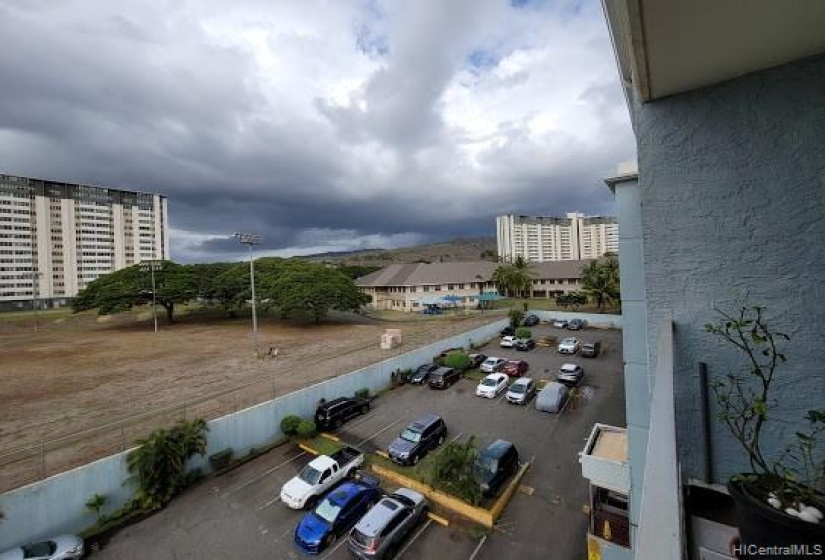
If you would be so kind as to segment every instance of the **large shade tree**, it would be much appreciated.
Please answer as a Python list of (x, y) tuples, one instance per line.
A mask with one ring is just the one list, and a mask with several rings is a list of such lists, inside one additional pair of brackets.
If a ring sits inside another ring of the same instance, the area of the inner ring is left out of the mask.
[[(136, 306), (151, 304), (153, 300), (151, 273), (144, 267), (137, 264), (103, 276), (89, 283), (72, 302), (73, 311), (78, 312), (97, 308), (100, 314), (108, 314), (127, 311)], [(168, 322), (173, 322), (175, 306), (187, 302), (196, 297), (193, 281), (188, 267), (168, 261), (161, 261), (154, 272), (155, 284), (155, 302), (165, 309)]]

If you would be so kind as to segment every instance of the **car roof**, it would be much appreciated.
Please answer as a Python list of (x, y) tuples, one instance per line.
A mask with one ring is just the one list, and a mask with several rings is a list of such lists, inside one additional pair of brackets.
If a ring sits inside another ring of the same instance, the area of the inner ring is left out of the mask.
[(338, 486), (326, 495), (326, 499), (329, 499), (333, 504), (343, 506), (360, 494), (365, 491), (371, 489), (371, 487), (356, 480), (348, 480)]
[(329, 401), (328, 401), (321, 405), (319, 405), (319, 409), (324, 410), (330, 408), (335, 405), (348, 401), (350, 399), (347, 397), (340, 397)]
[(500, 458), (509, 449), (514, 447), (514, 444), (510, 441), (499, 439), (492, 443), (479, 453), (481, 455), (492, 458)]
[(416, 427), (414, 428), (422, 429), (439, 420), (440, 420), (440, 416), (433, 414), (428, 414), (422, 416), (418, 418), (409, 425), (410, 428)]
[(384, 497), (364, 515), (356, 525), (356, 530), (368, 537), (375, 536), (394, 518), (398, 511), (403, 510), (405, 506), (396, 500), (389, 497)]
[(492, 373), (485, 376), (485, 379), (499, 379), (503, 377), (508, 377), (504, 374), (499, 372), (494, 372), (496, 373)]
[(518, 359), (516, 360), (509, 360), (508, 363), (513, 364), (520, 365), (518, 364), (526, 363), (522, 360), (518, 360)]
[(526, 385), (534, 381), (532, 380), (534, 379), (527, 377), (521, 377), (516, 380), (511, 386), (512, 388), (512, 385)]

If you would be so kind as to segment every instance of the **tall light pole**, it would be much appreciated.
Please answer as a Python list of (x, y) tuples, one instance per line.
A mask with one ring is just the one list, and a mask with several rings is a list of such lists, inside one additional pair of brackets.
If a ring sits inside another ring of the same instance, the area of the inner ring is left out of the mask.
[(258, 356), (258, 334), (256, 308), (256, 300), (254, 276), (254, 262), (252, 252), (253, 245), (261, 244), (262, 240), (261, 235), (250, 233), (235, 232), (232, 237), (248, 247), (250, 270), (250, 280), (252, 304), (252, 311), (253, 333), (255, 355)]
[(37, 314), (38, 302), (38, 291), (39, 277), (42, 276), (42, 272), (34, 271), (32, 274), (32, 308), (34, 319), (34, 332), (38, 332), (38, 318)]
[(158, 271), (162, 269), (162, 261), (154, 260), (140, 262), (140, 269), (143, 273), (149, 271), (151, 274), (152, 302), (154, 331), (156, 334), (158, 331), (158, 326), (156, 308), (156, 294), (155, 271)]

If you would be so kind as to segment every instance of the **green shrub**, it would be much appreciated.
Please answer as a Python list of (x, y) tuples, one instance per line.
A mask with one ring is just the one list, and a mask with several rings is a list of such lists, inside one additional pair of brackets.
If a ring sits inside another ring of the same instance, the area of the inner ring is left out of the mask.
[(312, 421), (306, 420), (301, 420), (297, 426), (296, 433), (299, 437), (306, 439), (310, 438), (315, 436), (317, 432), (316, 424)]
[(298, 425), (302, 422), (302, 418), (296, 415), (290, 415), (282, 419), (280, 426), (283, 433), (288, 436), (295, 435), (297, 432)]
[(443, 450), (435, 455), (435, 462), (432, 474), (431, 485), (437, 489), (457, 497), (472, 505), (479, 505), (482, 496), (480, 486), (473, 476), (472, 470), (477, 452), (475, 448), (475, 437), (471, 436), (469, 440), (465, 443), (454, 442), (446, 445)]
[(406, 370), (401, 370), (400, 375), (400, 377), (406, 381), (410, 381), (409, 380), (412, 376), (414, 372), (414, 370), (410, 369), (404, 369)]
[(101, 515), (101, 510), (105, 505), (108, 500), (107, 496), (99, 494), (94, 494), (85, 504), (86, 509), (90, 512), (95, 514), (97, 518), (99, 523), (103, 522), (103, 515)]
[(510, 326), (515, 329), (522, 323), (525, 317), (525, 312), (515, 307), (509, 310), (508, 315), (510, 322)]
[(515, 332), (515, 336), (520, 339), (525, 339), (532, 338), (532, 332), (529, 328), (523, 327), (518, 327)]
[(467, 368), (469, 364), (469, 357), (467, 353), (461, 352), (452, 352), (445, 357), (443, 364), (444, 366), (461, 370), (463, 370)]
[(361, 398), (369, 398), (370, 394), (370, 392), (368, 388), (363, 388), (361, 389), (360, 389), (355, 392), (355, 396)]
[(218, 471), (226, 469), (231, 463), (234, 453), (233, 448), (227, 448), (209, 456), (208, 460), (213, 470)]

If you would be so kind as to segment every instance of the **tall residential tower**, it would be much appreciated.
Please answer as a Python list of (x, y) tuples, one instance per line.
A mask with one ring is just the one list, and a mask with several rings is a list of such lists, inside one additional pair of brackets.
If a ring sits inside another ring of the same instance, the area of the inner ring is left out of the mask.
[(73, 297), (90, 282), (103, 275), (143, 261), (169, 259), (167, 200), (163, 195), (128, 191), (0, 174), (0, 310), (28, 308), (35, 299), (45, 305), (65, 304), (67, 299)]
[(519, 255), (532, 262), (593, 259), (601, 258), (606, 253), (618, 253), (618, 225), (616, 217), (587, 217), (580, 213), (567, 213), (566, 218), (506, 215), (496, 217), (498, 255), (501, 259), (510, 261)]

